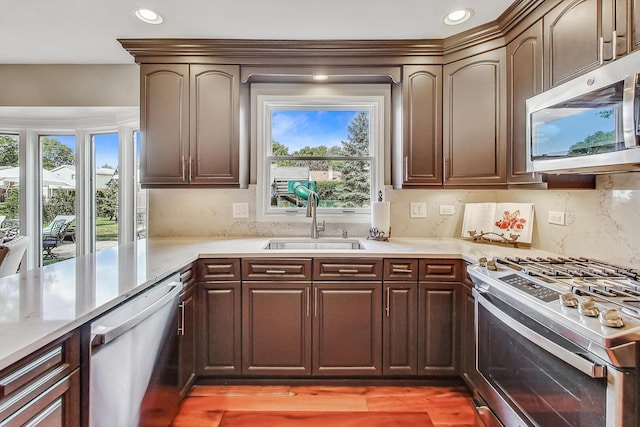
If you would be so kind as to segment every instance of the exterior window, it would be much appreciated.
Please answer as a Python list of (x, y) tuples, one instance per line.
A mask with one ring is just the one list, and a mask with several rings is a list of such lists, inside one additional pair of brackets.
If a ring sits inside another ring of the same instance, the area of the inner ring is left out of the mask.
[(19, 177), (20, 172), (19, 165), (19, 139), (17, 135), (7, 134), (0, 134), (0, 235), (2, 235), (11, 229), (19, 229), (20, 207), (19, 200), (20, 186)]
[(383, 186), (382, 181), (385, 111), (388, 90), (378, 85), (369, 88), (370, 92), (351, 93), (344, 87), (324, 87), (320, 89), (288, 84), (285, 89), (271, 85), (254, 85), (257, 93), (254, 97), (257, 107), (258, 151), (261, 159), (258, 166), (258, 219), (269, 221), (304, 221), (309, 193), (314, 192), (319, 195), (318, 214), (342, 222), (368, 222), (371, 203)]
[(119, 138), (117, 132), (91, 135), (94, 153), (94, 178), (95, 186), (94, 190), (95, 216), (95, 247), (98, 251), (118, 244), (119, 223), (117, 218), (118, 212), (118, 194), (119, 180), (118, 169), (119, 147)]
[(42, 247), (42, 264), (46, 265), (76, 256), (75, 234), (76, 220), (76, 181), (72, 178), (75, 174), (76, 160), (76, 138), (72, 135), (43, 135), (39, 136), (42, 170), (42, 234), (43, 238)]
[(140, 131), (135, 131), (134, 135), (136, 166), (135, 177), (136, 175), (136, 193), (135, 200), (136, 222), (136, 239), (142, 239), (147, 236), (147, 190), (141, 188), (140, 177), (141, 144)]

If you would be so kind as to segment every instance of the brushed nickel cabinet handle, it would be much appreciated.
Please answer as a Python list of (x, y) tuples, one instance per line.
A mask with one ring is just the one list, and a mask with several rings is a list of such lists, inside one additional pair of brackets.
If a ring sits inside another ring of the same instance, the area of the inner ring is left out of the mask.
[(317, 315), (318, 296), (318, 288), (314, 288), (314, 317), (317, 317), (318, 313)]
[(390, 289), (391, 288), (387, 287), (386, 292), (386, 316), (389, 317), (390, 315)]
[(186, 161), (185, 156), (182, 156), (182, 163), (181, 161), (182, 169), (182, 181), (186, 181), (186, 168), (185, 163)]
[(600, 58), (599, 62), (601, 66), (602, 65), (604, 64), (604, 37), (601, 36), (599, 40), (599, 54)]
[(405, 182), (408, 182), (409, 178), (408, 167), (408, 156), (405, 156), (404, 159), (404, 178)]
[(178, 335), (183, 336), (185, 335), (185, 304), (186, 303), (182, 302), (179, 305), (181, 318), (180, 319), (180, 324), (178, 328)]
[(356, 269), (339, 269), (338, 272), (342, 274), (357, 274), (359, 271)]
[(268, 274), (286, 274), (286, 271), (284, 270), (266, 270), (265, 273)]
[(404, 274), (411, 274), (412, 272), (412, 270), (411, 269), (407, 269), (393, 268), (392, 271), (393, 273)]
[(617, 31), (615, 30), (613, 30), (612, 35), (612, 60), (616, 60), (617, 58)]
[(189, 156), (189, 181), (191, 181), (193, 180), (192, 169), (192, 164), (193, 160), (191, 156)]
[(306, 298), (306, 309), (307, 317), (310, 317), (310, 290), (309, 288), (305, 288)]

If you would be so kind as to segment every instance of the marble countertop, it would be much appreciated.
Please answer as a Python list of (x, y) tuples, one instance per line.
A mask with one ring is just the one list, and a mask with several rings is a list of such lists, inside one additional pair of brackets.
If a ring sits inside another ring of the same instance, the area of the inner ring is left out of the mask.
[(365, 248), (361, 250), (264, 250), (270, 238), (176, 238), (153, 238), (115, 247), (0, 279), (0, 369), (7, 367), (35, 350), (99, 316), (199, 258), (216, 257), (299, 257), (303, 256), (342, 257), (411, 257), (460, 258), (473, 263), (482, 256), (553, 256), (554, 254), (534, 249), (516, 249), (504, 246), (479, 243), (453, 238), (393, 238), (386, 242), (359, 239)]

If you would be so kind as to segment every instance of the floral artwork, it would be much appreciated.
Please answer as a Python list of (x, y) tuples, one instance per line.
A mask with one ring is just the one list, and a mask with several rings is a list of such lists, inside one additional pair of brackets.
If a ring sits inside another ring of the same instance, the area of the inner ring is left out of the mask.
[(520, 217), (520, 210), (516, 210), (511, 213), (508, 211), (503, 211), (503, 218), (497, 221), (496, 221), (495, 225), (500, 229), (505, 230), (522, 231), (526, 223), (526, 219)]

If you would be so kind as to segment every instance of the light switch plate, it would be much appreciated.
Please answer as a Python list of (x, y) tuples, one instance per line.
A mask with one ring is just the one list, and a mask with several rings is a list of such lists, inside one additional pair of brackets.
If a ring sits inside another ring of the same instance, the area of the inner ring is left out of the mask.
[(249, 216), (249, 208), (248, 203), (244, 202), (239, 202), (237, 203), (233, 203), (232, 206), (233, 218), (248, 218)]
[(564, 226), (565, 224), (565, 212), (553, 211), (548, 211), (548, 223), (553, 224)]
[(410, 205), (410, 218), (426, 218), (426, 202), (411, 202)]
[(455, 213), (455, 209), (453, 205), (440, 205), (439, 207), (439, 211), (440, 215), (454, 215)]

